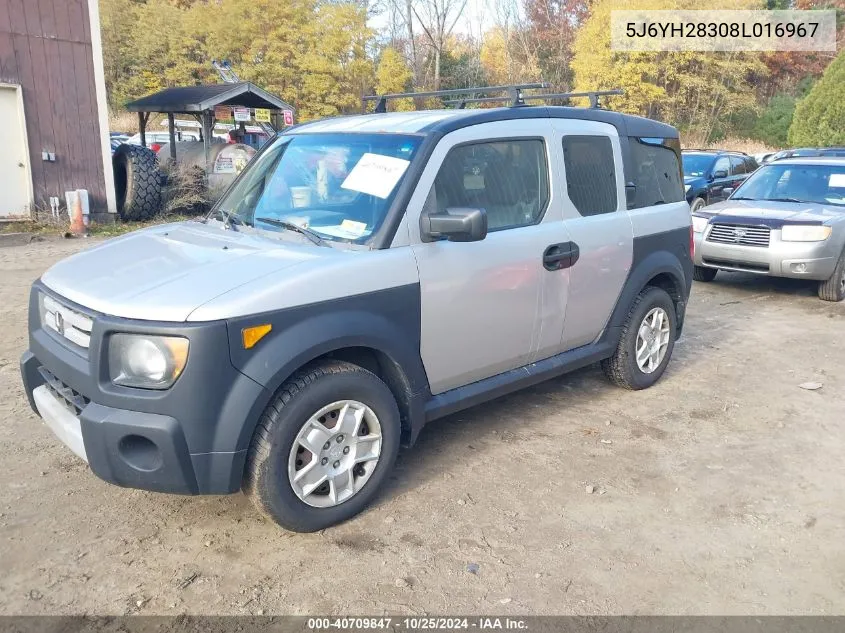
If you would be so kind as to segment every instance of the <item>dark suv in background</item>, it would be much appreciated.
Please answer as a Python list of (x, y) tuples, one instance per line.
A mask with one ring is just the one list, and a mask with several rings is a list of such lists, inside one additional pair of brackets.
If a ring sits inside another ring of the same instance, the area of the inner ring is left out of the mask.
[(683, 150), (682, 155), (686, 199), (694, 212), (707, 205), (725, 200), (736, 187), (751, 173), (757, 169), (758, 165), (754, 158), (743, 153), (718, 150)]

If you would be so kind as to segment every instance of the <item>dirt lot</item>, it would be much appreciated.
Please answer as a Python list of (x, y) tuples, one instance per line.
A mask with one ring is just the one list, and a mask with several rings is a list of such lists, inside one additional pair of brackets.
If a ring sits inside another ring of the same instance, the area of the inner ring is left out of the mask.
[[(0, 613), (219, 614), (307, 613), (722, 614), (845, 614), (845, 306), (820, 302), (810, 286), (723, 274), (715, 283), (694, 285), (686, 333), (663, 380), (649, 391), (629, 393), (610, 386), (595, 367), (431, 424), (413, 449), (402, 453), (395, 475), (377, 505), (348, 524), (314, 535), (287, 534), (262, 518), (243, 496), (192, 498), (160, 495), (110, 486), (94, 477), (29, 410), (18, 375), (18, 359), (26, 344), (25, 318), (28, 287), (51, 263), (87, 244), (52, 241), (0, 250), (0, 464)], [(818, 392), (797, 387), (806, 380), (825, 384)]]

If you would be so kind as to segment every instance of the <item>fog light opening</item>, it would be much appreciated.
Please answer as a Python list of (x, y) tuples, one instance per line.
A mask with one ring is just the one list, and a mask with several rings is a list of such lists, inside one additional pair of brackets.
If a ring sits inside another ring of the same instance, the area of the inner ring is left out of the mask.
[(807, 272), (807, 264), (805, 263), (794, 263), (796, 264), (792, 264), (792, 268), (795, 273), (803, 273)]
[(163, 460), (160, 452), (156, 444), (147, 438), (137, 435), (127, 435), (122, 438), (118, 445), (119, 454), (126, 463), (135, 469), (146, 472), (152, 472), (158, 470), (162, 465)]

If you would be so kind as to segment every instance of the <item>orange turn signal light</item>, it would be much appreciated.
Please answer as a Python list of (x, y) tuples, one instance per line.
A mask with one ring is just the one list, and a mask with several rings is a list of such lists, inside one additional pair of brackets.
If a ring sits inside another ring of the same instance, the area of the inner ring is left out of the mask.
[(262, 338), (272, 330), (272, 324), (263, 324), (242, 329), (242, 340), (244, 349), (250, 349), (256, 345)]

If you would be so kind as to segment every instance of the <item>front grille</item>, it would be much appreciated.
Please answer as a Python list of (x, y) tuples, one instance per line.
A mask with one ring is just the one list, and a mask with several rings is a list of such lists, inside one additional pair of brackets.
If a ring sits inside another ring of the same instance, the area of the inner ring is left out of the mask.
[(79, 416), (82, 410), (89, 404), (90, 400), (66, 385), (46, 368), (40, 365), (37, 370), (45, 381), (45, 384), (54, 396), (68, 408), (75, 416)]
[(90, 345), (91, 332), (93, 325), (93, 319), (60, 303), (46, 294), (41, 295), (41, 322), (43, 327), (50, 330), (67, 341), (84, 350), (88, 349)]
[(743, 225), (721, 224), (713, 224), (707, 237), (707, 241), (718, 243), (768, 248), (770, 240), (770, 229), (766, 227)]

